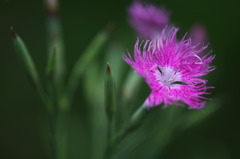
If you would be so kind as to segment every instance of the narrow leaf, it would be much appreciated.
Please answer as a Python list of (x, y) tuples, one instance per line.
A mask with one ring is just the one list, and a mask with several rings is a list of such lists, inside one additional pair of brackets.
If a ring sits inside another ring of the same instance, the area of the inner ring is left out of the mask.
[(41, 97), (44, 103), (45, 101), (46, 103), (45, 98), (45, 94), (40, 82), (39, 76), (37, 70), (30, 54), (25, 44), (21, 38), (21, 37), (17, 35), (16, 31), (11, 27), (10, 31), (11, 31), (12, 36), (13, 40), (13, 42), (16, 52), (19, 57), (20, 60), (23, 65), (26, 72), (30, 80), (33, 84), (36, 89)]
[(64, 100), (62, 105), (63, 109), (68, 109), (65, 107), (69, 107), (73, 98), (75, 92), (78, 86), (80, 78), (82, 78), (81, 77), (85, 70), (86, 71), (88, 66), (97, 56), (100, 52), (103, 47), (106, 43), (110, 35), (112, 28), (112, 27), (107, 26), (104, 30), (97, 34), (96, 36), (83, 53), (81, 57), (78, 59), (71, 72), (68, 80), (66, 93), (63, 98)]
[(46, 73), (49, 81), (50, 80), (52, 81), (54, 74), (56, 70), (56, 49), (55, 47), (49, 57), (47, 65)]
[(57, 92), (54, 81), (54, 76), (57, 70), (56, 68), (57, 54), (56, 48), (54, 48), (48, 59), (46, 71), (47, 78), (47, 82), (48, 90), (47, 88), (48, 93), (47, 91), (49, 98), (49, 107), (48, 105), (50, 111), (56, 110), (55, 107), (56, 107), (55, 103), (57, 103), (56, 94), (56, 90)]

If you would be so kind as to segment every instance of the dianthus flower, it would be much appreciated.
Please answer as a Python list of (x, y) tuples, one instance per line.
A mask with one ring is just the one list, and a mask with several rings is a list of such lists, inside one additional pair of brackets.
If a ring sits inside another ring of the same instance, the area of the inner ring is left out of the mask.
[(164, 9), (155, 7), (154, 5), (148, 4), (143, 5), (143, 4), (137, 1), (136, 1), (129, 7), (128, 11), (129, 17), (129, 22), (132, 27), (136, 30), (141, 37), (148, 39), (150, 39), (158, 33), (160, 33), (163, 28), (168, 24), (169, 19), (169, 15)]
[(123, 56), (124, 60), (134, 69), (136, 73), (143, 77), (151, 89), (151, 93), (150, 94), (145, 101), (146, 107), (151, 107), (159, 105), (163, 103), (165, 107), (171, 104), (180, 105), (184, 105), (178, 101), (180, 101), (188, 105), (190, 109), (201, 109), (205, 106), (205, 101), (202, 101), (208, 98), (201, 96), (208, 94), (207, 89), (212, 88), (206, 86), (207, 80), (200, 78), (205, 75), (215, 68), (209, 65), (215, 57), (208, 54), (202, 55), (207, 46), (204, 46), (197, 50), (198, 45), (192, 45), (191, 39), (182, 38), (179, 42), (176, 37), (178, 29), (173, 27), (169, 29), (165, 27), (162, 31), (157, 38), (153, 40), (149, 40), (145, 41), (140, 44), (138, 39), (135, 45), (134, 54), (134, 60), (129, 53)]

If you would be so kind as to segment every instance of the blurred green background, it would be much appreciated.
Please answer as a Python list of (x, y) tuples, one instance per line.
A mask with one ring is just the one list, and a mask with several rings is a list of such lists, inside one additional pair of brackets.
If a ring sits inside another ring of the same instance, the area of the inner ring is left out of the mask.
[[(150, 158), (179, 159), (240, 159), (239, 148), (240, 139), (239, 134), (239, 115), (240, 109), (239, 100), (239, 64), (240, 54), (239, 49), (240, 23), (239, 18), (240, 12), (238, 0), (167, 0), (152, 0), (153, 4), (164, 6), (171, 12), (171, 21), (179, 28), (181, 33), (188, 32), (194, 24), (201, 23), (206, 27), (209, 34), (210, 47), (216, 56), (213, 64), (218, 68), (209, 75), (209, 85), (215, 85), (211, 102), (217, 104), (217, 111), (204, 120), (180, 133), (176, 133), (163, 150), (159, 145), (153, 143), (154, 139), (142, 143), (146, 144), (146, 147), (138, 147), (128, 158), (142, 158), (133, 155), (146, 152), (151, 154), (151, 150), (159, 150), (158, 154)], [(44, 76), (47, 56), (46, 49), (46, 14), (42, 0), (0, 0), (0, 7), (0, 129), (0, 159), (12, 159), (16, 158), (33, 159), (51, 158), (51, 153), (47, 147), (46, 128), (46, 113), (39, 98), (30, 84), (16, 56), (9, 31), (10, 25), (14, 27), (27, 45), (44, 81)], [(96, 83), (101, 83), (95, 92), (95, 86), (91, 86), (90, 95), (83, 92), (90, 79), (86, 78), (81, 79), (79, 88), (72, 112), (72, 118), (70, 126), (72, 130), (70, 133), (71, 143), (70, 158), (95, 158), (88, 154), (95, 153), (92, 143), (93, 130), (101, 133), (105, 126), (98, 128), (92, 128), (91, 123), (104, 121), (95, 116), (88, 107), (93, 100), (102, 97), (96, 93), (103, 91), (103, 80), (106, 61), (113, 62), (112, 69), (119, 87), (121, 87), (124, 79), (127, 75), (128, 66), (122, 62), (121, 55), (128, 49), (131, 53), (136, 39), (134, 32), (127, 22), (126, 10), (132, 1), (123, 0), (119, 1), (105, 0), (101, 1), (97, 0), (74, 0), (70, 1), (60, 0), (60, 13), (66, 50), (66, 58), (68, 69), (72, 68), (73, 64), (94, 36), (109, 22), (113, 23), (115, 28), (108, 43), (99, 57), (89, 69), (97, 73), (102, 72), (102, 76), (94, 78)], [(149, 92), (148, 88), (144, 85), (146, 91), (138, 93), (140, 104)], [(160, 135), (163, 130), (155, 129), (158, 124), (153, 124), (155, 133)], [(179, 120), (179, 118), (174, 117), (169, 123), (169, 127)], [(149, 125), (146, 134), (153, 131)], [(103, 111), (99, 105), (96, 111)], [(101, 140), (95, 144), (101, 146)], [(131, 143), (129, 139), (124, 143)], [(154, 118), (153, 123), (159, 118)], [(160, 120), (165, 120), (162, 116)]]

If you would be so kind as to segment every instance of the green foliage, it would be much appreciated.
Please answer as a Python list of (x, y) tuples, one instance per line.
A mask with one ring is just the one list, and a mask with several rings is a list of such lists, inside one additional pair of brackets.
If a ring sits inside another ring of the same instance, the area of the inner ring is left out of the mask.
[[(137, 158), (141, 159), (178, 157), (178, 154), (171, 154), (179, 149), (186, 158), (229, 158), (230, 149), (235, 147), (227, 139), (230, 133), (236, 139), (233, 129), (237, 126), (232, 122), (235, 116), (228, 113), (239, 111), (226, 109), (215, 119), (213, 114), (219, 111), (219, 107), (223, 105), (235, 107), (234, 102), (225, 104), (226, 95), (231, 89), (234, 83), (230, 77), (229, 71), (223, 71), (232, 69), (229, 64), (233, 64), (232, 60), (239, 58), (230, 58), (220, 53), (230, 49), (234, 56), (236, 52), (233, 47), (234, 38), (229, 38), (237, 27), (232, 25), (229, 33), (224, 33), (226, 25), (215, 27), (218, 23), (217, 17), (224, 14), (233, 16), (233, 12), (223, 13), (218, 12), (219, 8), (212, 8), (214, 2), (202, 1), (201, 7), (207, 6), (206, 15), (212, 17), (212, 21), (200, 14), (198, 18), (209, 25), (209, 31), (213, 42), (212, 45), (219, 58), (228, 64), (219, 66), (225, 76), (216, 75), (209, 77), (225, 91), (217, 90), (203, 111), (195, 111), (173, 106), (165, 109), (157, 108), (152, 111), (146, 117), (144, 107), (139, 107), (149, 93), (149, 89), (145, 87), (140, 77), (127, 69), (121, 58), (121, 53), (126, 52), (126, 48), (130, 48), (136, 37), (126, 25), (124, 9), (130, 2), (124, 2), (114, 7), (113, 2), (97, 2), (97, 6), (92, 6), (94, 10), (100, 11), (99, 16), (106, 16), (110, 19), (115, 18), (118, 25), (113, 37), (109, 29), (104, 29), (94, 36), (93, 34), (108, 20), (92, 20), (87, 24), (83, 25), (83, 16), (79, 11), (76, 15), (72, 13), (71, 3), (62, 1), (64, 10), (62, 11), (64, 28), (57, 17), (47, 17), (48, 59), (43, 61), (44, 54), (39, 55), (43, 57), (33, 61), (40, 53), (44, 52), (44, 43), (40, 40), (45, 38), (40, 30), (42, 25), (40, 20), (35, 27), (30, 22), (24, 21), (23, 16), (16, 17), (15, 21), (20, 18), (24, 27), (18, 26), (24, 36), (24, 40), (28, 41), (27, 46), (12, 28), (14, 47), (24, 69), (31, 82), (46, 106), (47, 112), (35, 107), (34, 95), (28, 94), (28, 90), (18, 90), (23, 80), (15, 83), (13, 74), (8, 80), (12, 82), (1, 88), (4, 94), (1, 106), (7, 105), (11, 109), (1, 110), (2, 114), (1, 122), (6, 121), (2, 129), (3, 139), (3, 156), (14, 156), (14, 152), (23, 155), (23, 158), (32, 158), (31, 155), (37, 158), (36, 152), (51, 158), (53, 150), (58, 158), (89, 158), (96, 159), (103, 158), (109, 140), (108, 135), (109, 119), (116, 118), (115, 129), (112, 136), (120, 139), (111, 149), (112, 158), (116, 159), (127, 158), (125, 159)], [(200, 13), (193, 2), (180, 2), (186, 4), (190, 3), (196, 8), (187, 7), (182, 9), (179, 2), (175, 3), (162, 1), (176, 11), (173, 18), (179, 23), (184, 16), (182, 25), (189, 27), (189, 23), (192, 19), (186, 16), (189, 11), (195, 11)], [(104, 86), (105, 64), (107, 60), (111, 63), (111, 70), (115, 78), (113, 87), (112, 74), (108, 76), (106, 99), (107, 105), (107, 116), (105, 111), (104, 92)], [(35, 65), (47, 62), (46, 75), (46, 83), (41, 82), (44, 77), (40, 77), (41, 73), (41, 67)], [(202, 144), (196, 143), (190, 146), (196, 151), (183, 152), (190, 142), (201, 136)], [(67, 64), (72, 59), (65, 56), (80, 55), (73, 67), (67, 70)], [(25, 36), (24, 29), (36, 27), (35, 40), (30, 29)], [(43, 18), (37, 14), (27, 15), (33, 19)], [(46, 139), (50, 139), (55, 150), (50, 149)], [(215, 139), (210, 139), (204, 136), (204, 130)], [(9, 71), (2, 76), (3, 81), (9, 75)], [(92, 11), (87, 17), (92, 16), (96, 17), (96, 13)], [(218, 2), (224, 9), (227, 3)], [(49, 128), (45, 124), (44, 118), (48, 119)], [(14, 104), (20, 110), (11, 110)], [(26, 103), (13, 103), (15, 99)], [(225, 42), (220, 36), (231, 39)], [(180, 146), (175, 143), (182, 138)], [(80, 5), (76, 5), (74, 10), (79, 10)], [(178, 145), (177, 149), (172, 149), (172, 145)], [(128, 126), (133, 125), (130, 134)], [(89, 12), (89, 8), (85, 7), (84, 12)], [(24, 12), (29, 12), (26, 4)], [(220, 151), (213, 150), (212, 145)], [(76, 34), (80, 36), (68, 38)], [(92, 35), (94, 40), (88, 41)], [(6, 62), (2, 65), (11, 66)], [(34, 8), (36, 2), (31, 2)], [(79, 2), (82, 7), (85, 2)], [(8, 19), (6, 13), (3, 19)], [(112, 8), (105, 7), (112, 4)], [(199, 150), (194, 149), (197, 144)], [(18, 11), (11, 16), (16, 16)], [(112, 11), (113, 15), (107, 15)], [(174, 84), (186, 84), (178, 82)], [(216, 128), (222, 131), (212, 130)], [(82, 53), (78, 51), (85, 49)], [(212, 152), (203, 151), (207, 149)], [(32, 45), (39, 42), (39, 45)], [(22, 136), (27, 137), (21, 140)], [(34, 53), (29, 54), (29, 50)], [(13, 60), (9, 59), (2, 62)], [(212, 9), (214, 13), (210, 14)], [(23, 145), (21, 148), (18, 144)], [(106, 45), (109, 41), (110, 45)]]
[(26, 73), (34, 87), (37, 91), (40, 97), (45, 104), (47, 104), (47, 101), (45, 93), (42, 86), (40, 82), (40, 78), (39, 77), (38, 72), (30, 54), (24, 42), (21, 38), (16, 32), (13, 28), (14, 27), (11, 27), (11, 31), (13, 39), (13, 43), (17, 54), (20, 60), (20, 61), (24, 67)]

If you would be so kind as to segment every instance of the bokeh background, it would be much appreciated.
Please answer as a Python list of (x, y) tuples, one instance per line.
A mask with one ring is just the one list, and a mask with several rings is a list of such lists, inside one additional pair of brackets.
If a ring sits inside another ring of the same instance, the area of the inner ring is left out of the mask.
[[(181, 30), (180, 35), (189, 31), (194, 24), (200, 23), (205, 26), (209, 34), (210, 48), (216, 56), (214, 63), (217, 69), (208, 76), (209, 84), (216, 87), (211, 96), (212, 100), (208, 106), (213, 106), (217, 109), (208, 116), (185, 130), (175, 134), (163, 149), (153, 141), (162, 142), (155, 139), (146, 140), (138, 145), (147, 145), (134, 149), (128, 158), (144, 158), (144, 155), (138, 156), (137, 154), (144, 154), (150, 158), (181, 159), (235, 159), (240, 158), (239, 149), (240, 138), (239, 125), (239, 76), (240, 70), (239, 63), (240, 55), (239, 48), (240, 24), (239, 19), (240, 13), (238, 0), (153, 0), (149, 2), (163, 6), (171, 12), (171, 21)], [(46, 14), (42, 0), (0, 0), (0, 7), (0, 159), (7, 159), (21, 158), (28, 159), (47, 159), (52, 157), (47, 143), (46, 132), (46, 113), (39, 98), (30, 84), (16, 56), (9, 31), (10, 26), (13, 26), (25, 41), (44, 81), (44, 77), (47, 55), (46, 50)], [(103, 0), (74, 1), (60, 0), (60, 13), (66, 50), (66, 58), (68, 69), (72, 68), (76, 60), (81, 54), (93, 37), (109, 23), (114, 24), (115, 28), (108, 42), (100, 55), (89, 68), (90, 74), (81, 79), (79, 89), (72, 110), (71, 130), (70, 134), (71, 142), (70, 158), (97, 158), (100, 150), (97, 146), (102, 147), (102, 140), (94, 139), (94, 134), (104, 132), (105, 127), (101, 125), (101, 116), (95, 116), (92, 111), (104, 113), (101, 106), (89, 108), (95, 99), (101, 100), (103, 88), (103, 83), (97, 86), (85, 88), (94, 77), (93, 83), (99, 83), (103, 82), (106, 61), (112, 62), (112, 69), (116, 79), (117, 87), (121, 87), (127, 74), (128, 66), (122, 62), (121, 56), (127, 49), (131, 52), (137, 36), (127, 22), (127, 15), (126, 10), (132, 1), (123, 0), (119, 1)], [(156, 129), (158, 120), (166, 120), (167, 117), (156, 118), (159, 114), (155, 114), (155, 118), (146, 122), (145, 136), (150, 132), (160, 136), (163, 130)], [(141, 103), (150, 91), (143, 82), (144, 91), (138, 92), (137, 103)], [(167, 125), (170, 127), (180, 120), (181, 116), (174, 116)], [(94, 71), (103, 74), (100, 78), (93, 74)], [(97, 124), (99, 128), (93, 128), (92, 123)], [(126, 140), (125, 145), (132, 141)], [(150, 130), (152, 125), (154, 129)]]

